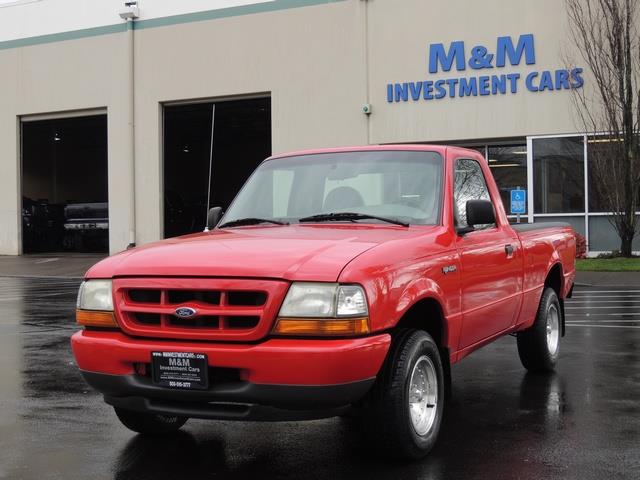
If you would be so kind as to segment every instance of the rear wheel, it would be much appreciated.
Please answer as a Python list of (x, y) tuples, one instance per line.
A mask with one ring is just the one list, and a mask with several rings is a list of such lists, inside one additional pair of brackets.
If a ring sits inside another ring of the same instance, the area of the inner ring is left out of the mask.
[(131, 430), (138, 433), (144, 434), (157, 435), (168, 434), (179, 430), (186, 422), (189, 418), (185, 417), (146, 413), (140, 412), (114, 407), (115, 412), (122, 424)]
[(396, 333), (388, 357), (368, 400), (362, 420), (370, 437), (385, 454), (407, 458), (419, 458), (428, 454), (436, 442), (442, 421), (444, 404), (444, 393), (443, 368), (438, 348), (431, 336), (424, 331), (416, 330), (401, 330)]
[(551, 288), (546, 288), (543, 293), (534, 324), (528, 329), (517, 334), (518, 353), (524, 367), (528, 370), (534, 372), (549, 372), (554, 370), (558, 359), (562, 319), (562, 312), (556, 292)]

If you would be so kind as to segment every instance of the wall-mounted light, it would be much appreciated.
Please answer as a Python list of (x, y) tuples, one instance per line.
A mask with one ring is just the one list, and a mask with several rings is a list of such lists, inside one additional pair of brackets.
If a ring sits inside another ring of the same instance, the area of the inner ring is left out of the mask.
[(57, 142), (61, 141), (61, 137), (60, 136), (57, 132), (54, 134), (53, 141)]
[(182, 150), (183, 153), (189, 153), (190, 151), (189, 146), (187, 145), (185, 145)]

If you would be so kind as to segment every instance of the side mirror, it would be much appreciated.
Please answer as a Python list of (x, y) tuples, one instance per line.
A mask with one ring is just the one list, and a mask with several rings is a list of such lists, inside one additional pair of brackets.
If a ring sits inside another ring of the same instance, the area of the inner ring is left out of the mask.
[(466, 215), (467, 223), (470, 227), (474, 227), (476, 225), (492, 224), (496, 223), (495, 215), (492, 203), (487, 200), (470, 200), (466, 202)]
[(207, 222), (206, 226), (207, 230), (215, 228), (219, 222), (221, 218), (223, 213), (222, 211), (222, 207), (217, 206), (210, 209), (207, 215)]

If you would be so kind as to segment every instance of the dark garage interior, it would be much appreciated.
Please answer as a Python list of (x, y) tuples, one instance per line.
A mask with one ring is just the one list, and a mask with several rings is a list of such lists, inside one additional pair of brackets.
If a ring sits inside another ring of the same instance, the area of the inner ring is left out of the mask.
[[(200, 103), (187, 105), (165, 106), (164, 114), (164, 237), (171, 237), (203, 230), (205, 225), (211, 139), (211, 128), (213, 103)], [(259, 163), (271, 154), (271, 98), (256, 98), (215, 103), (215, 113), (213, 143), (213, 163), (210, 206), (220, 206), (226, 210), (240, 188)]]
[(22, 158), (22, 231), (23, 253), (79, 252), (102, 253), (108, 252), (108, 188), (107, 115), (96, 115), (36, 121), (23, 121), (21, 126)]

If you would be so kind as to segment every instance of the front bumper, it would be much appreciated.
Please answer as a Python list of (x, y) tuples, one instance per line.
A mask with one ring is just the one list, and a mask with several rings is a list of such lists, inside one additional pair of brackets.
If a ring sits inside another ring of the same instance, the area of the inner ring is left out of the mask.
[(231, 420), (298, 420), (319, 418), (336, 415), (347, 410), (349, 405), (365, 396), (375, 381), (375, 377), (361, 381), (335, 385), (312, 386), (255, 384), (247, 382), (239, 382), (231, 384), (214, 384), (206, 391), (189, 390), (185, 391), (169, 389), (153, 385), (149, 378), (132, 375), (109, 375), (82, 371), (83, 378), (94, 388), (104, 394), (104, 399), (108, 404), (128, 410), (196, 418)]
[[(391, 337), (387, 334), (351, 339), (270, 339), (258, 344), (242, 344), (172, 341), (132, 338), (120, 332), (101, 332), (84, 330), (73, 335), (71, 342), (76, 361), (88, 383), (106, 396), (105, 400), (112, 405), (135, 410), (203, 418), (246, 419), (259, 419), (276, 416), (276, 412), (264, 412), (270, 409), (296, 410), (304, 417), (304, 411), (329, 410), (349, 405), (361, 399), (372, 386), (389, 349)], [(209, 389), (202, 391), (167, 389), (153, 384), (150, 378), (135, 374), (134, 363), (149, 363), (152, 351), (176, 351), (208, 354), (209, 367), (235, 369), (240, 373), (237, 381), (216, 382), (215, 374), (210, 380)]]

